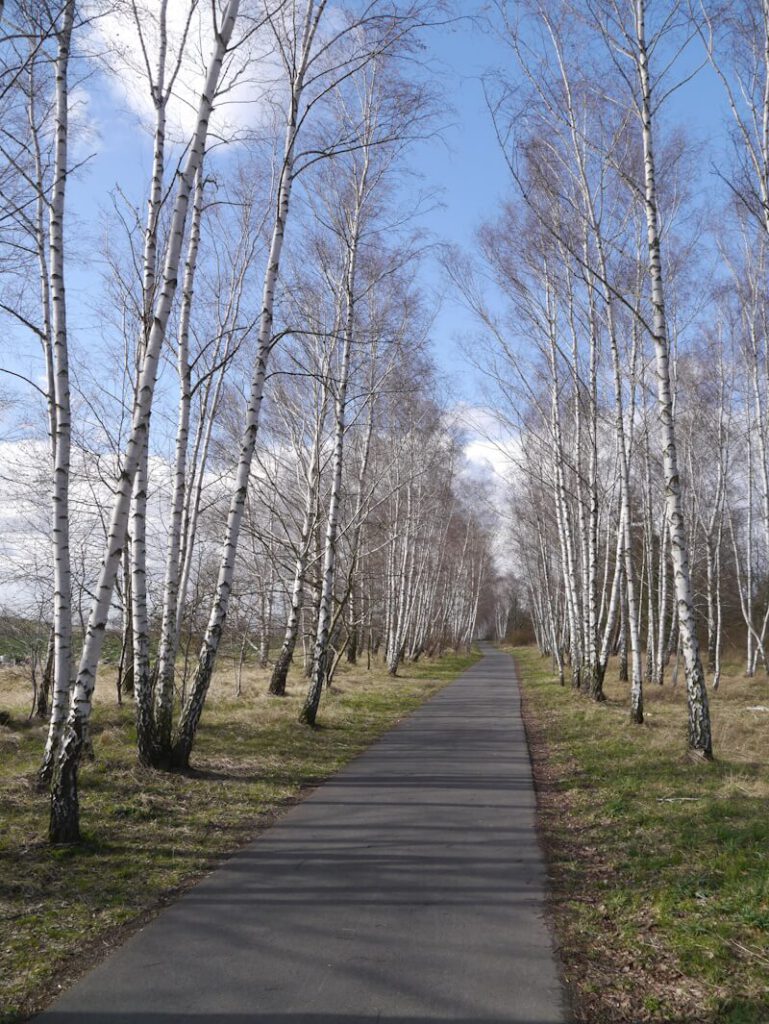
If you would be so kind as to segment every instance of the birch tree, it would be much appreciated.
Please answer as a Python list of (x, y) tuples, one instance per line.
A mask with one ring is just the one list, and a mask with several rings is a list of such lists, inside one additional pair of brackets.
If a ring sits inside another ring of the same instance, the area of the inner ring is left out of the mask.
[[(644, 197), (649, 255), (649, 272), (653, 313), (652, 336), (655, 350), (659, 414), (662, 432), (667, 518), (673, 563), (679, 628), (684, 653), (689, 714), (689, 747), (692, 752), (707, 759), (712, 758), (712, 741), (708, 700), (697, 634), (689, 564), (689, 556), (679, 471), (669, 367), (669, 340), (666, 316), (666, 304), (662, 268), (660, 222), (657, 199), (654, 136), (654, 116), (659, 108), (652, 100), (652, 83), (646, 27), (646, 0), (635, 0), (634, 17), (634, 35), (624, 34), (625, 43), (631, 44), (638, 84), (636, 107), (641, 122), (644, 162)], [(651, 43), (651, 53), (660, 37), (654, 34)]]

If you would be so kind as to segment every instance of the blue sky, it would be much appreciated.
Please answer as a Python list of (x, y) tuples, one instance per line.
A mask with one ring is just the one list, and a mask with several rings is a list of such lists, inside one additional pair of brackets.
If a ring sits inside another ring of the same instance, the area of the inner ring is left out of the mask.
[[(509, 68), (510, 54), (505, 45), (490, 32), (466, 28), (437, 30), (432, 37), (431, 52), (442, 66), (448, 99), (455, 111), (443, 134), (443, 142), (424, 145), (415, 154), (416, 169), (442, 193), (443, 205), (424, 219), (425, 226), (438, 237), (471, 250), (479, 224), (493, 218), (501, 200), (512, 194), (513, 185), (497, 142), (485, 102), (481, 77), (486, 71)], [(670, 99), (665, 117), (667, 125), (675, 122), (683, 126), (693, 140), (701, 144), (705, 158), (701, 167), (700, 200), (721, 202), (721, 187), (711, 165), (725, 161), (724, 124), (727, 110), (721, 86), (710, 66), (705, 66)], [(457, 397), (469, 402), (480, 401), (479, 376), (463, 355), (458, 340), (475, 336), (478, 328), (471, 314), (446, 290), (438, 267), (427, 269), (426, 278), (435, 289), (443, 289), (444, 301), (435, 323), (434, 352), (439, 365), (452, 379)], [(704, 54), (694, 42), (677, 66), (682, 79), (700, 65)]]
[[(475, 232), (484, 220), (491, 218), (510, 188), (509, 173), (496, 139), (484, 97), (482, 77), (489, 69), (502, 66), (507, 59), (504, 45), (492, 35), (466, 24), (459, 27), (436, 30), (432, 35), (430, 49), (446, 89), (446, 99), (452, 108), (440, 140), (421, 145), (414, 154), (415, 168), (440, 194), (441, 204), (424, 218), (424, 225), (437, 239), (466, 248), (472, 248)], [(475, 334), (477, 327), (472, 317), (447, 287), (439, 267), (433, 264), (425, 269), (426, 281), (444, 297), (433, 331), (435, 357), (440, 368), (449, 376), (456, 396), (471, 402), (476, 396), (475, 372), (470, 368), (458, 342)]]

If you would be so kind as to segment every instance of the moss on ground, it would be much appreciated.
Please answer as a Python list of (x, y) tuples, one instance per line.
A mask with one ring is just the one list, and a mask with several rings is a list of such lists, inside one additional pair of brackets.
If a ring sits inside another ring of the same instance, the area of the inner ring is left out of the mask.
[(578, 1020), (590, 1024), (653, 1021), (668, 1024), (767, 1024), (769, 1020), (769, 713), (748, 709), (769, 704), (767, 679), (741, 678), (737, 664), (730, 665), (711, 701), (716, 759), (712, 764), (693, 763), (686, 755), (686, 709), (684, 685), (645, 688), (646, 723), (637, 727), (628, 722), (628, 685), (619, 683), (613, 670), (607, 676), (607, 703), (600, 705), (557, 683), (550, 666), (532, 647), (513, 651), (520, 670), (528, 728), (538, 782), (541, 823), (553, 881), (552, 908), (567, 980), (575, 997)]
[(115, 706), (110, 680), (100, 680), (93, 722), (95, 760), (82, 768), (80, 787), (84, 842), (73, 848), (51, 848), (46, 842), (48, 799), (35, 791), (34, 781), (44, 742), (45, 727), (27, 720), (30, 693), (21, 671), (0, 674), (0, 704), (13, 715), (9, 726), (0, 729), (0, 1023), (22, 1020), (75, 977), (84, 957), (90, 965), (126, 933), (191, 884), (220, 859), (244, 844), (300, 796), (302, 790), (325, 779), (477, 659), (478, 654), (454, 655), (406, 666), (398, 679), (389, 678), (380, 665), (369, 671), (343, 666), (332, 689), (324, 694), (317, 729), (300, 726), (296, 720), (306, 686), (301, 676), (290, 677), (286, 699), (266, 697), (266, 673), (246, 668), (241, 698), (234, 698), (234, 673), (224, 668), (214, 681), (193, 757), (193, 770), (185, 774), (166, 774), (137, 767), (132, 705)]

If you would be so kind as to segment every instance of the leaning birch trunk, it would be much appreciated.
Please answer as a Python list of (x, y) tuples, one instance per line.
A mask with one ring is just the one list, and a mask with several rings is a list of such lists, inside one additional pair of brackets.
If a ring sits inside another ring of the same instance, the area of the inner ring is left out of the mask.
[(173, 642), (178, 653), (192, 569), (195, 546), (202, 502), (204, 482), (216, 413), (220, 405), (225, 374), (224, 367), (230, 351), (229, 341), (225, 344), (221, 367), (214, 384), (210, 378), (200, 407), (195, 440), (192, 446), (190, 462), (192, 469), (185, 491), (181, 532), (180, 569), (175, 620), (176, 632)]
[(154, 763), (169, 758), (172, 730), (174, 673), (178, 644), (177, 608), (181, 573), (181, 541), (186, 485), (191, 396), (189, 352), (189, 335), (194, 283), (200, 239), (200, 227), (203, 204), (204, 181), (202, 163), (197, 172), (184, 281), (178, 337), (179, 410), (175, 452), (171, 520), (169, 534), (155, 697), (154, 730), (152, 757)]
[(53, 777), (55, 761), (61, 749), (70, 700), (72, 620), (69, 536), (69, 485), (71, 432), (67, 326), (64, 275), (64, 219), (68, 150), (68, 69), (75, 10), (74, 0), (67, 0), (63, 9), (61, 27), (57, 33), (57, 53), (55, 67), (56, 96), (54, 177), (50, 206), (49, 229), (50, 264), (50, 293), (52, 309), (52, 336), (54, 381), (55, 433), (52, 509), (53, 518), (54, 596), (54, 663), (52, 703), (49, 729), (39, 778), (46, 783)]
[[(548, 324), (551, 401), (551, 428), (554, 444), (554, 476), (555, 500), (568, 619), (572, 685), (576, 688), (580, 687), (581, 674), (580, 619), (577, 592), (574, 550), (567, 498), (567, 490), (563, 471), (564, 455), (560, 412), (558, 402), (558, 384), (556, 324), (550, 285), (546, 283), (546, 308)], [(545, 265), (545, 277), (549, 273)]]
[(368, 157), (366, 153), (357, 192), (349, 246), (348, 265), (345, 277), (346, 315), (342, 357), (335, 404), (335, 420), (332, 477), (325, 542), (322, 587), (313, 660), (313, 674), (307, 696), (299, 717), (300, 721), (310, 725), (315, 724), (326, 674), (335, 572), (337, 534), (341, 499), (346, 423), (346, 402), (352, 345), (355, 325), (355, 295), (357, 252), (360, 235), (362, 205), (365, 200)]
[(606, 295), (609, 324), (609, 333), (615, 393), (615, 422), (620, 460), (620, 536), (617, 543), (621, 544), (622, 573), (625, 591), (621, 605), (621, 644), (625, 644), (625, 636), (629, 638), (631, 661), (631, 699), (630, 716), (632, 721), (639, 724), (643, 722), (643, 673), (641, 655), (640, 628), (635, 572), (632, 547), (632, 511), (630, 501), (630, 485), (629, 446), (625, 431), (621, 368), (616, 333), (614, 328), (613, 309), (611, 295)]
[(403, 548), (400, 561), (400, 567), (397, 574), (398, 586), (393, 592), (393, 610), (392, 631), (389, 640), (389, 647), (386, 653), (388, 674), (396, 677), (402, 655), (404, 634), (406, 625), (405, 617), (408, 573), (412, 557), (414, 538), (412, 530), (412, 482), (408, 481), (406, 489), (406, 515), (403, 536)]
[(235, 561), (252, 462), (259, 427), (261, 406), (268, 360), (272, 344), (273, 310), (294, 174), (294, 155), (299, 124), (299, 108), (310, 51), (322, 6), (311, 21), (312, 4), (308, 4), (305, 27), (302, 60), (292, 83), (285, 137), (284, 155), (278, 189), (276, 213), (265, 275), (257, 350), (234, 486), (230, 502), (215, 594), (194, 677), (178, 723), (173, 742), (172, 763), (177, 767), (187, 767), (198, 726), (211, 680), (227, 614), (235, 566)]
[[(46, 199), (45, 173), (36, 107), (38, 93), (35, 74), (37, 66), (32, 58), (36, 42), (30, 39), (30, 52), (27, 114), (29, 130), (34, 158), (35, 209), (34, 230), (37, 254), (42, 328), (40, 335), (46, 370), (46, 397), (52, 473), (56, 472), (57, 444), (56, 407), (56, 379), (51, 302), (51, 274), (49, 258), (50, 244), (50, 221), (51, 205)], [(44, 721), (49, 719), (49, 733), (44, 755), (58, 743), (58, 739), (51, 737), (50, 699), (52, 695), (55, 666), (56, 626), (55, 619), (50, 630), (45, 660), (41, 676), (41, 682), (34, 705), (34, 715)], [(39, 782), (43, 784), (49, 781), (53, 763), (52, 758), (40, 773)], [(69, 680), (62, 708), (61, 727), (66, 719), (69, 691)], [(61, 310), (66, 319), (64, 300)], [(66, 342), (66, 322), (63, 336)]]
[[(149, 420), (134, 480), (129, 521), (131, 569), (133, 650), (134, 664), (133, 671), (138, 753), (140, 763), (151, 766), (155, 759), (155, 725), (152, 703), (152, 683), (150, 661), (150, 639), (147, 588), (147, 549), (146, 540), (149, 475)], [(137, 380), (150, 333), (157, 273), (157, 245), (165, 166), (166, 110), (169, 95), (166, 91), (167, 17), (168, 0), (160, 0), (158, 15), (158, 53), (156, 77), (154, 81), (150, 78), (150, 92), (155, 110), (155, 123), (152, 170), (144, 235), (142, 295), (142, 335), (137, 348)]]
[(237, 550), (253, 456), (258, 432), (265, 377), (272, 338), (273, 307), (290, 192), (291, 180), (284, 167), (280, 191), (280, 201), (269, 254), (264, 290), (258, 346), (235, 479), (235, 484), (230, 503), (215, 595), (195, 674), (173, 740), (172, 762), (177, 768), (187, 766), (210, 683), (229, 605)]
[(716, 631), (715, 652), (712, 685), (713, 689), (717, 691), (720, 685), (721, 671), (722, 627), (723, 616), (722, 595), (721, 550), (723, 527), (723, 517), (719, 521), (717, 534), (715, 575), (716, 579)]
[(587, 590), (589, 583), (588, 548), (583, 481), (583, 446), (582, 403), (581, 398), (582, 382), (579, 367), (579, 334), (575, 326), (572, 275), (566, 274), (567, 318), (570, 324), (572, 337), (572, 372), (574, 384), (573, 452), (571, 459), (567, 459), (559, 444), (556, 453), (559, 463), (559, 471), (563, 477), (563, 466), (571, 463), (575, 469), (573, 486), (576, 510), (576, 526), (574, 533), (578, 542), (577, 547), (579, 558), (579, 578), (582, 614), (577, 617), (582, 657), (580, 665), (580, 687), (584, 682), (589, 688), (592, 669), (590, 661), (590, 631), (588, 607), (589, 601)]
[[(347, 583), (349, 633), (346, 645), (346, 659), (349, 664), (356, 664), (359, 645), (359, 619), (356, 599), (358, 590), (357, 579), (359, 556), (363, 534), (364, 500), (363, 492), (370, 455), (374, 421), (375, 399), (373, 386), (369, 396), (369, 411), (359, 471), (358, 473), (353, 535), (350, 547), (350, 562)], [(377, 358), (375, 342), (373, 359)]]
[(711, 522), (716, 524), (715, 555), (714, 573), (715, 577), (715, 596), (716, 614), (715, 637), (713, 656), (713, 673), (712, 686), (715, 691), (720, 686), (721, 668), (721, 655), (723, 616), (722, 595), (722, 552), (724, 509), (726, 496), (728, 463), (728, 437), (725, 422), (725, 384), (722, 360), (719, 364), (720, 375), (718, 433), (719, 455), (718, 497)]
[(289, 668), (292, 662), (299, 630), (301, 614), (304, 602), (304, 592), (308, 558), (313, 539), (319, 470), (320, 451), (324, 413), (317, 420), (309, 462), (304, 516), (301, 530), (299, 548), (296, 560), (290, 607), (283, 641), (280, 652), (274, 664), (268, 689), (269, 693), (274, 696), (284, 696)]
[(323, 550), (321, 523), (320, 494), (319, 489), (316, 493), (316, 506), (313, 529), (313, 541), (312, 572), (310, 580), (311, 598), (309, 613), (305, 618), (303, 637), (303, 674), (309, 681), (312, 677), (314, 646), (314, 639), (317, 633), (317, 625), (321, 598), (322, 584), (321, 574), (322, 570)]
[(146, 436), (161, 348), (177, 287), (178, 269), (191, 191), (204, 149), (209, 121), (224, 59), (237, 16), (240, 0), (229, 0), (222, 19), (199, 103), (197, 125), (179, 181), (171, 219), (169, 242), (164, 265), (162, 287), (159, 295), (138, 383), (130, 434), (113, 504), (106, 548), (85, 635), (83, 648), (65, 733), (54, 771), (51, 798), (50, 840), (55, 843), (71, 843), (79, 840), (79, 809), (77, 779), (80, 757), (87, 734), (97, 667), (109, 615), (116, 576), (125, 542), (133, 481)]
[(656, 655), (657, 659), (655, 668), (654, 683), (661, 686), (664, 682), (664, 674), (667, 663), (665, 630), (667, 611), (668, 577), (667, 554), (667, 514), (664, 510), (660, 532), (659, 571), (658, 628)]
[(268, 529), (269, 544), (267, 548), (267, 557), (269, 565), (269, 573), (266, 586), (266, 594), (263, 586), (262, 591), (259, 658), (259, 667), (263, 669), (267, 667), (269, 660), (270, 645), (272, 634), (272, 628), (275, 582), (274, 531), (274, 513), (271, 508)]
[(628, 661), (627, 596), (627, 589), (625, 583), (624, 565), (622, 571), (622, 582), (620, 600), (620, 612), (619, 629), (617, 641), (618, 667), (618, 678), (620, 682), (628, 682), (630, 678)]
[[(307, 562), (313, 531), (312, 512), (306, 510), (300, 542), (301, 548), (296, 561), (289, 613), (282, 646), (272, 670), (268, 691), (272, 696), (285, 696), (287, 677), (292, 662), (299, 630), (300, 619), (304, 601), (304, 587)], [(314, 497), (311, 504), (314, 506)]]
[[(754, 674), (754, 640), (753, 577), (754, 553), (753, 534), (753, 453), (752, 436), (753, 432), (749, 423), (747, 433), (747, 449), (748, 453), (747, 468), (747, 519), (746, 598), (744, 616), (747, 628), (746, 645), (746, 674), (750, 679)], [(735, 563), (736, 561), (736, 546), (735, 548)]]
[(651, 89), (645, 33), (645, 0), (636, 0), (635, 15), (638, 52), (637, 57), (640, 90), (644, 163), (645, 209), (646, 216), (653, 315), (653, 340), (655, 349), (660, 423), (663, 437), (663, 457), (666, 499), (680, 634), (684, 657), (688, 705), (688, 744), (692, 752), (706, 759), (712, 758), (712, 741), (708, 699), (696, 628), (689, 564), (688, 540), (686, 535), (676, 443), (670, 382), (669, 349), (662, 270), (653, 142)]
[(122, 628), (120, 664), (118, 684), (121, 695), (126, 694), (133, 696), (134, 691), (133, 680), (134, 661), (133, 656), (133, 643), (132, 608), (130, 574), (130, 540), (127, 536), (121, 560), (122, 580), (122, 613), (123, 621)]
[[(598, 526), (599, 515), (598, 432), (598, 328), (595, 323), (598, 314), (591, 311), (590, 370), (590, 446), (589, 481), (590, 493), (588, 547), (588, 609), (589, 643), (588, 655), (591, 669), (589, 695), (596, 701), (604, 701), (603, 678), (598, 669), (598, 634), (599, 630), (597, 592)], [(595, 299), (593, 294), (594, 284), (591, 276), (591, 307), (595, 305)]]
[(139, 458), (132, 491), (129, 520), (131, 568), (131, 618), (133, 662), (133, 683), (135, 706), (138, 754), (140, 763), (150, 766), (153, 761), (154, 735), (154, 723), (152, 713), (152, 686), (150, 668), (150, 642), (147, 597), (146, 548), (146, 522), (148, 479), (148, 435), (146, 434)]
[(620, 513), (617, 533), (614, 569), (611, 588), (606, 617), (599, 653), (597, 670), (604, 680), (616, 628), (619, 609), (622, 578), (622, 560), (624, 548), (624, 516), (620, 500)]
[(650, 449), (648, 423), (645, 423), (644, 439), (645, 498), (643, 515), (644, 535), (644, 544), (646, 564), (647, 614), (646, 632), (647, 632), (645, 675), (645, 682), (650, 683), (653, 677), (653, 670), (655, 659), (655, 617), (656, 611), (654, 599), (654, 545)]

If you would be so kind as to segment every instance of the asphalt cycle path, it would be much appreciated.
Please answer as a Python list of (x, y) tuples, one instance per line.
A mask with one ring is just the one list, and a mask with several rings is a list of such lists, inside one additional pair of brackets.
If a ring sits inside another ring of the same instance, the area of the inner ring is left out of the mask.
[(544, 917), (546, 873), (535, 830), (535, 795), (512, 658), (482, 643), (483, 658), (281, 818), (279, 822), (222, 865), (120, 947), (36, 1018), (39, 1024), (431, 1024), (565, 1024), (569, 1019), (550, 935)]

